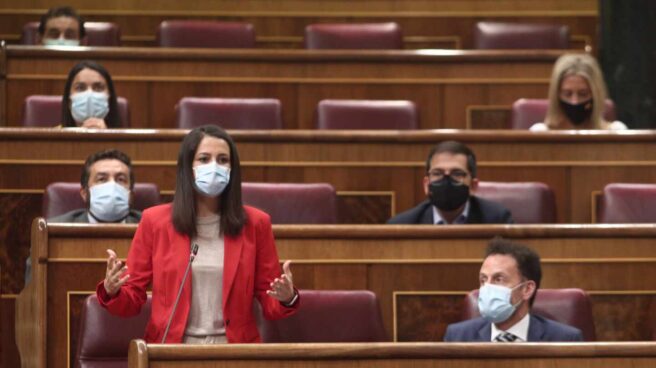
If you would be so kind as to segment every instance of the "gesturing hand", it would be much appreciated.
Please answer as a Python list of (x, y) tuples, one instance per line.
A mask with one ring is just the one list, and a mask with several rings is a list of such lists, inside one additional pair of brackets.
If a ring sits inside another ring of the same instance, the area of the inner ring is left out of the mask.
[(107, 249), (108, 256), (105, 280), (103, 284), (107, 294), (111, 297), (115, 296), (118, 292), (123, 284), (128, 280), (129, 276), (127, 272), (127, 265), (123, 265), (123, 262), (117, 259), (116, 253), (112, 249)]
[(270, 285), (271, 289), (267, 291), (267, 294), (285, 304), (290, 304), (293, 300), (295, 295), (295, 291), (293, 285), (292, 272), (291, 274), (290, 267), (291, 261), (287, 260), (283, 265), (283, 274), (279, 277), (274, 280)]

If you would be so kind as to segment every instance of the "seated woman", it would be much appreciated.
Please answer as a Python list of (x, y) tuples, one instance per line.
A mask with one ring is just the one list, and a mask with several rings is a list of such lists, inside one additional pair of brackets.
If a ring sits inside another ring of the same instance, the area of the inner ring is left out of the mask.
[(120, 116), (118, 108), (117, 98), (111, 77), (107, 70), (98, 63), (89, 60), (80, 62), (73, 67), (69, 73), (63, 94), (62, 111), (62, 117), (63, 127), (78, 127), (104, 129), (109, 128), (117, 128), (121, 126)]
[(598, 63), (592, 56), (585, 54), (564, 54), (556, 62), (552, 73), (549, 90), (549, 107), (544, 122), (540, 122), (531, 126), (530, 131), (546, 131), (552, 129), (596, 129), (619, 130), (627, 129), (626, 125), (619, 121), (609, 122), (604, 120), (602, 115), (607, 94), (607, 89)]

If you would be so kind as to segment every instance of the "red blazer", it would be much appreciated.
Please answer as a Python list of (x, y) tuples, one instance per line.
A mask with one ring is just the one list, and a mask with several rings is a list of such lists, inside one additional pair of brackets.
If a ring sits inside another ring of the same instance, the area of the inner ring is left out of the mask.
[[(145, 210), (132, 242), (127, 259), (128, 272), (131, 276), (112, 299), (108, 296), (101, 281), (96, 288), (99, 302), (113, 314), (126, 317), (138, 314), (146, 299), (146, 289), (152, 282), (152, 311), (144, 339), (152, 344), (161, 342), (179, 287), (190, 257), (190, 238), (175, 231), (171, 218), (172, 204), (165, 204)], [(240, 236), (224, 236), (224, 267), (222, 304), (227, 340), (232, 343), (248, 343), (261, 341), (252, 310), (253, 297), (257, 298), (262, 306), (265, 319), (277, 319), (293, 314), (299, 305), (299, 301), (291, 308), (285, 307), (277, 300), (265, 294), (273, 279), (280, 276), (281, 272), (269, 216), (265, 213), (252, 207), (243, 206), (248, 218)], [(191, 303), (191, 271), (186, 280), (181, 297), (165, 342), (181, 343)]]

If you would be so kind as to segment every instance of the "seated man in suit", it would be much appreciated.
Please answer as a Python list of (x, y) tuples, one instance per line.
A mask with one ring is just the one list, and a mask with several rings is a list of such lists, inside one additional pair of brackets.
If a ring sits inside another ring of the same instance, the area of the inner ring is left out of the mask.
[(476, 190), (478, 183), (476, 171), (476, 158), (473, 152), (464, 144), (454, 141), (446, 141), (440, 143), (431, 150), (426, 161), (426, 174), (423, 179), (423, 189), (428, 199), (424, 201), (417, 206), (396, 216), (389, 220), (388, 224), (475, 224), (514, 223), (509, 210), (497, 203), (480, 198), (471, 194)]
[[(109, 149), (94, 153), (88, 157), (82, 170), (80, 195), (86, 204), (85, 208), (77, 209), (55, 217), (49, 218), (47, 222), (56, 223), (138, 223), (141, 218), (141, 212), (130, 208), (132, 201), (131, 191), (134, 187), (134, 177), (130, 158), (124, 153), (115, 149)], [(31, 256), (26, 259), (25, 284), (31, 280)]]
[(66, 6), (50, 8), (47, 13), (42, 16), (40, 22), (38, 30), (38, 39), (40, 43), (46, 46), (79, 46), (81, 41), (85, 36), (84, 21), (72, 7)]
[(489, 243), (479, 277), (480, 284), (478, 306), (481, 317), (449, 325), (444, 338), (448, 342), (500, 342), (583, 341), (582, 333), (579, 329), (529, 313), (541, 280), (541, 268), (539, 255), (528, 247), (500, 238), (495, 238)]
[(138, 223), (141, 217), (141, 212), (130, 208), (131, 200), (131, 192), (134, 187), (134, 177), (130, 158), (124, 153), (115, 149), (108, 149), (93, 154), (88, 157), (82, 170), (80, 195), (86, 204), (85, 208), (77, 209), (61, 215), (48, 219), (48, 222), (83, 223)]

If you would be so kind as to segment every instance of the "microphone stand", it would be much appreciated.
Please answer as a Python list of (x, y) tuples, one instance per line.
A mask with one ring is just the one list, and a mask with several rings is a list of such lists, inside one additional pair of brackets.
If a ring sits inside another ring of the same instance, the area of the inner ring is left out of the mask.
[(163, 336), (161, 343), (165, 343), (165, 340), (167, 336), (171, 323), (179, 302), (183, 288), (185, 282), (187, 277), (193, 261), (198, 251), (198, 244), (194, 243), (191, 252), (189, 261), (184, 274), (183, 278), (179, 287), (178, 293), (170, 316)]

